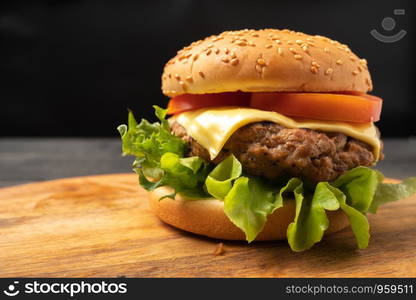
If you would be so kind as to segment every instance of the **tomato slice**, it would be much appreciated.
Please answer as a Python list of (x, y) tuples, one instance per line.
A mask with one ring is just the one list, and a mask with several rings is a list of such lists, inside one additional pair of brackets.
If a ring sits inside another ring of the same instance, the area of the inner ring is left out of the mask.
[(382, 99), (371, 95), (352, 93), (282, 93), (261, 92), (257, 93), (253, 93), (251, 99), (250, 106), (258, 109), (278, 112), (284, 115), (312, 119), (349, 122), (365, 123), (366, 122), (377, 122), (380, 118), (382, 103)]
[(231, 106), (249, 106), (251, 94), (250, 93), (236, 92), (224, 92), (226, 93), (204, 94), (185, 94), (177, 96), (171, 99), (168, 104), (168, 114), (176, 114), (187, 111), (202, 108), (208, 107)]

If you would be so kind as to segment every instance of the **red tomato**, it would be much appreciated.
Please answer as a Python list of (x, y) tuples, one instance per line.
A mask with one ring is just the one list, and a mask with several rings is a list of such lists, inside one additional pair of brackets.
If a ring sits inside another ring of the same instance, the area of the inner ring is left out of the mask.
[(235, 92), (225, 92), (227, 93), (203, 94), (185, 94), (177, 96), (171, 99), (168, 104), (168, 114), (176, 114), (187, 111), (202, 108), (208, 107), (231, 106), (249, 106), (251, 93)]
[(311, 119), (362, 123), (367, 122), (377, 122), (380, 118), (382, 103), (382, 99), (371, 95), (354, 93), (284, 93), (261, 92), (252, 94), (250, 106), (257, 109), (273, 111), (289, 116), (299, 117)]

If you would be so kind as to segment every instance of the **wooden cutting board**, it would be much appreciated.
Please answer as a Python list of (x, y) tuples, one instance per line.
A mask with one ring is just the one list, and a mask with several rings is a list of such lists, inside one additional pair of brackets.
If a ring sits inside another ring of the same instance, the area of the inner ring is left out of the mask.
[(325, 238), (323, 242), (306, 252), (295, 253), (290, 250), (286, 242), (261, 242), (249, 244), (242, 242), (224, 242), (224, 254), (214, 255), (220, 241), (198, 236), (175, 229), (159, 221), (149, 210), (145, 191), (139, 188), (135, 174), (114, 174), (107, 175), (72, 178), (24, 185), (0, 189), (0, 277), (115, 277), (119, 276), (136, 277), (301, 277), (309, 276), (324, 277), (349, 277), (376, 276), (385, 277), (416, 277), (416, 196), (381, 207), (378, 214), (369, 216), (372, 235), (369, 248), (365, 250), (357, 250), (353, 236), (349, 228)]

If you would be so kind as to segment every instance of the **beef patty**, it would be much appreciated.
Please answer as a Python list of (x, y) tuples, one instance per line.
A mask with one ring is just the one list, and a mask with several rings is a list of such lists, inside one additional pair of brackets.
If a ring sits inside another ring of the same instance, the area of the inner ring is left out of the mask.
[[(333, 180), (346, 171), (358, 166), (370, 166), (375, 160), (371, 146), (365, 143), (340, 133), (322, 132), (309, 129), (295, 129), (287, 128), (271, 122), (259, 122), (249, 124), (237, 130), (229, 139), (218, 156), (212, 162), (218, 164), (230, 154), (234, 154), (241, 163), (246, 173), (272, 179), (287, 175), (302, 178), (314, 183)], [(172, 133), (186, 141), (189, 147), (188, 156), (198, 156), (210, 162), (209, 152), (194, 139), (187, 134), (185, 129), (178, 122), (171, 122)], [(384, 158), (381, 153), (380, 159)]]

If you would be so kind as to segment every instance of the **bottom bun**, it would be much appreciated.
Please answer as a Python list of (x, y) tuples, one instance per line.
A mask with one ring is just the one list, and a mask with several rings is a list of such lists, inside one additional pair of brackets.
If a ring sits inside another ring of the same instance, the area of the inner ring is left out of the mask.
[[(161, 197), (173, 193), (172, 189), (168, 187), (160, 187), (149, 193), (149, 204), (154, 213), (164, 222), (183, 230), (217, 239), (232, 240), (245, 240), (245, 234), (236, 226), (230, 221), (224, 212), (224, 206), (223, 201), (215, 199), (187, 200), (177, 194), (175, 199), (165, 198), (159, 201)], [(272, 214), (268, 216), (267, 221), (263, 229), (256, 238), (257, 241), (262, 241), (281, 240), (286, 239), (286, 231), (289, 224), (294, 220), (295, 214), (295, 200), (291, 201), (285, 201), (284, 206), (278, 209)], [(327, 216), (329, 220), (329, 227), (325, 233), (332, 233), (343, 229), (349, 225), (348, 219), (341, 209), (336, 211), (327, 211)]]

